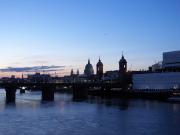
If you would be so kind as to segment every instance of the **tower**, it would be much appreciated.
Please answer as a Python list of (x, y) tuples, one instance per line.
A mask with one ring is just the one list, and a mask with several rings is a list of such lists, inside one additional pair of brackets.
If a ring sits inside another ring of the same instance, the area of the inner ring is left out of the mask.
[(75, 75), (74, 74), (73, 69), (71, 69), (71, 76)]
[(103, 75), (103, 64), (100, 59), (99, 57), (99, 60), (96, 66), (96, 72), (97, 70), (96, 76), (97, 74), (98, 79), (102, 79)]
[(79, 69), (77, 69), (77, 76), (79, 76)]
[(127, 71), (127, 62), (122, 53), (122, 57), (120, 61), (119, 62), (119, 71), (122, 75), (122, 73), (126, 73)]

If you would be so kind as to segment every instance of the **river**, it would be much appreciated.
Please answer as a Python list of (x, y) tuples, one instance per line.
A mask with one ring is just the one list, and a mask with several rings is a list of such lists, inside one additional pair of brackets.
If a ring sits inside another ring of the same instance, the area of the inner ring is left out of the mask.
[(180, 104), (176, 103), (163, 102), (159, 101), (141, 100), (120, 100), (116, 99), (112, 100), (103, 100), (99, 98), (91, 98), (85, 101), (79, 102), (74, 102), (72, 99), (72, 95), (66, 94), (55, 94), (55, 102), (41, 102), (41, 92), (27, 92), (21, 95), (17, 90), (16, 97), (16, 104), (5, 104), (5, 94), (4, 90), (0, 90), (0, 135), (67, 135), (176, 135), (180, 134)]

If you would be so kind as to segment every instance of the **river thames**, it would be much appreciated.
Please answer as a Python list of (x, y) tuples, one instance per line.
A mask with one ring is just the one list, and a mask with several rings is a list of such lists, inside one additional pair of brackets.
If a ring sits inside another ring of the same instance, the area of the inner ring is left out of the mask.
[(16, 97), (16, 104), (5, 104), (5, 94), (4, 90), (0, 90), (0, 135), (16, 135), (14, 134), (23, 135), (176, 135), (180, 134), (180, 103), (175, 103), (155, 101), (145, 100), (120, 100), (116, 99), (112, 100), (103, 100), (99, 98), (92, 98), (85, 101), (79, 102), (74, 102), (71, 95), (65, 94), (55, 94), (55, 102), (41, 102), (41, 92), (27, 92), (21, 95), (17, 90)]

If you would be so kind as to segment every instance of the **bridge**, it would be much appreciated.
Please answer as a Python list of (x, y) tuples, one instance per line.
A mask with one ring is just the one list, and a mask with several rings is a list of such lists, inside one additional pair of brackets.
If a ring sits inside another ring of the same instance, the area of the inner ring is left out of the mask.
[[(57, 87), (64, 88), (64, 87), (68, 87), (72, 89), (73, 91), (73, 98), (76, 99), (85, 99), (89, 96), (87, 95), (106, 97), (110, 98), (108, 97), (136, 98), (143, 98), (158, 99), (163, 100), (173, 96), (173, 92), (171, 90), (169, 91), (158, 91), (160, 90), (152, 91), (141, 91), (137, 92), (137, 91), (128, 90), (128, 84), (126, 83), (115, 82), (111, 83), (105, 82), (95, 82), (77, 83), (79, 82), (73, 83), (51, 83), (45, 82), (39, 83), (21, 82), (1, 82), (0, 84), (0, 88), (5, 89), (6, 95), (6, 102), (8, 103), (15, 102), (16, 98), (16, 93), (17, 89), (21, 89), (19, 90), (23, 92), (23, 88), (25, 88), (29, 90), (31, 90), (35, 88), (42, 91), (42, 94), (41, 99), (44, 101), (53, 101), (54, 99), (54, 94)], [(119, 90), (114, 90), (114, 89), (118, 89)]]
[(16, 93), (17, 89), (19, 89), (23, 92), (24, 91), (23, 88), (26, 88), (30, 90), (34, 88), (37, 88), (42, 91), (42, 96), (41, 96), (43, 101), (53, 101), (54, 99), (54, 93), (56, 88), (59, 87), (63, 88), (64, 87), (68, 87), (72, 88), (73, 92), (73, 98), (76, 99), (83, 99), (87, 98), (88, 94), (88, 90), (91, 89), (98, 88), (102, 91), (108, 90), (108, 91), (112, 89), (113, 88), (123, 88), (123, 85), (120, 83), (105, 83), (101, 82), (101, 83), (96, 82), (84, 83), (47, 83), (49, 82), (43, 83), (39, 83), (21, 82), (1, 82), (0, 84), (0, 88), (5, 89), (6, 95), (6, 103), (15, 102), (16, 98)]

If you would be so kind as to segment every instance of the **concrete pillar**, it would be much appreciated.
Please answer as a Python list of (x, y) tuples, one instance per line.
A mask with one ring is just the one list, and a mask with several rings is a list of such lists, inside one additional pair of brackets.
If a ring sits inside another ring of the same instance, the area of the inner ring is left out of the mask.
[(20, 94), (24, 94), (25, 93), (25, 89), (20, 89)]
[(105, 95), (106, 98), (111, 98), (112, 94), (111, 87), (110, 86), (106, 86)]
[(80, 100), (87, 99), (88, 95), (88, 88), (86, 84), (82, 84), (81, 83), (77, 84), (73, 84), (73, 99), (78, 100)]
[(6, 94), (6, 103), (14, 103), (16, 99), (16, 88), (12, 86), (9, 86), (5, 88)]
[(102, 83), (100, 93), (101, 98), (104, 98), (105, 94), (104, 90), (105, 91), (104, 83), (103, 85)]
[(42, 88), (42, 100), (45, 101), (54, 101), (54, 91), (55, 87), (54, 87), (50, 84), (41, 84), (43, 85)]

